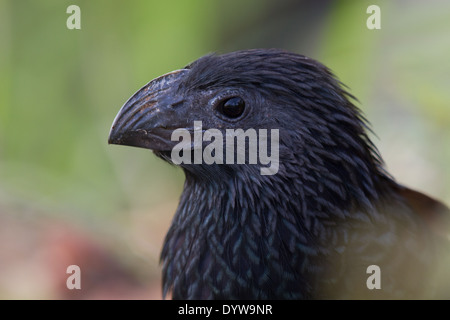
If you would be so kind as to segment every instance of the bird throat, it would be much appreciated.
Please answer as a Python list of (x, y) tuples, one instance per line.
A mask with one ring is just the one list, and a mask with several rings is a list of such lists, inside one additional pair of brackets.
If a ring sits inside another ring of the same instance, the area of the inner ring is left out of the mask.
[(334, 224), (329, 213), (316, 211), (318, 204), (302, 203), (302, 199), (306, 202), (311, 201), (299, 181), (286, 181), (272, 177), (254, 178), (248, 175), (236, 173), (217, 184), (188, 174), (180, 203), (169, 231), (162, 251), (164, 292), (172, 291), (172, 297), (201, 299), (212, 298), (309, 298), (317, 278), (327, 271), (323, 267), (323, 259), (333, 259), (335, 253), (342, 241), (338, 228), (325, 228), (323, 223)]

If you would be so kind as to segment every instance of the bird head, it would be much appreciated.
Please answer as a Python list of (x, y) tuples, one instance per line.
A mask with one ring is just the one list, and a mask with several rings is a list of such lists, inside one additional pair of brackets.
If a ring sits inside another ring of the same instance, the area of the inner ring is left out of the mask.
[[(192, 135), (189, 148), (194, 149), (195, 124), (201, 123), (200, 131), (204, 133), (212, 128), (226, 137), (230, 129), (254, 130), (265, 129), (270, 132), (274, 129), (278, 130), (280, 175), (300, 174), (299, 167), (303, 167), (315, 180), (321, 180), (320, 175), (328, 175), (328, 179), (339, 181), (353, 180), (358, 185), (366, 183), (358, 180), (363, 176), (369, 177), (371, 170), (377, 171), (381, 161), (376, 150), (365, 133), (366, 125), (358, 109), (350, 102), (352, 98), (328, 69), (317, 61), (304, 56), (276, 49), (253, 49), (218, 55), (206, 55), (183, 68), (166, 74), (151, 81), (132, 96), (123, 106), (114, 120), (109, 137), (109, 143), (152, 149), (158, 156), (170, 161), (173, 150), (180, 141), (171, 137), (175, 130), (182, 129)], [(212, 170), (218, 166), (195, 165), (191, 164), (180, 164), (186, 171), (221, 177), (218, 173), (248, 170), (256, 174), (260, 171), (251, 170), (249, 165), (222, 166), (222, 170)], [(208, 143), (202, 141), (202, 149)]]

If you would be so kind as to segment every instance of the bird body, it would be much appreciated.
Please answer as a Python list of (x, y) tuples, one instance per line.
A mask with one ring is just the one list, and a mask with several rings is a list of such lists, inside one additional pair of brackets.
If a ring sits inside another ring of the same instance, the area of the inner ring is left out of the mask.
[[(279, 131), (279, 167), (275, 174), (261, 175), (262, 163), (194, 163), (180, 163), (187, 177), (179, 205), (167, 234), (162, 252), (164, 294), (171, 292), (174, 299), (250, 299), (417, 298), (431, 297), (438, 272), (440, 254), (446, 250), (449, 210), (438, 201), (398, 184), (384, 169), (381, 157), (366, 133), (369, 126), (357, 107), (351, 102), (353, 98), (325, 66), (307, 57), (276, 49), (254, 49), (219, 55), (208, 55), (181, 69), (152, 80), (125, 103), (112, 125), (109, 142), (152, 149), (157, 155), (170, 163), (176, 143), (171, 134), (180, 127), (195, 135), (194, 122), (201, 121), (205, 129), (216, 129), (226, 135), (226, 129), (266, 129)], [(368, 288), (370, 266), (378, 267), (381, 277), (378, 289)], [(215, 149), (215, 156), (220, 155), (220, 149)]]

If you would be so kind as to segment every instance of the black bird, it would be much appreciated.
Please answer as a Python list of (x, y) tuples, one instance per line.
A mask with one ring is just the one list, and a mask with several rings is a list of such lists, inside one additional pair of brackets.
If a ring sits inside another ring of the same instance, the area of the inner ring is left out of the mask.
[[(182, 195), (162, 251), (164, 295), (171, 292), (174, 299), (283, 299), (390, 298), (397, 299), (433, 297), (436, 281), (442, 282), (440, 262), (447, 251), (449, 210), (441, 203), (423, 194), (400, 185), (385, 171), (381, 157), (368, 136), (368, 124), (357, 107), (351, 102), (355, 100), (325, 66), (308, 57), (276, 49), (254, 49), (219, 55), (207, 55), (185, 67), (152, 80), (129, 99), (119, 112), (111, 128), (109, 143), (147, 148), (163, 159), (173, 163), (172, 151), (180, 139), (171, 137), (175, 129), (184, 128), (194, 139), (195, 131), (204, 133), (209, 129), (216, 129), (226, 137), (228, 129), (279, 130), (279, 165), (273, 174), (261, 174), (262, 162), (252, 163), (248, 161), (250, 137), (244, 151), (235, 148), (233, 153), (246, 152), (245, 163), (181, 163), (186, 179)], [(193, 126), (195, 121), (201, 121), (201, 132)], [(179, 155), (196, 146), (190, 143)], [(203, 152), (208, 144), (204, 140), (199, 151)], [(210, 155), (221, 156), (219, 148)]]

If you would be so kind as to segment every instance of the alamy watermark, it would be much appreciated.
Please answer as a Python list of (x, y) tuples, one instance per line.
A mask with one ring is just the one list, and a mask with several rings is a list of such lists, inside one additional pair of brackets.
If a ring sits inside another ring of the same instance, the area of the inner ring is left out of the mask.
[(381, 29), (381, 10), (379, 6), (377, 5), (371, 5), (367, 8), (366, 13), (371, 15), (367, 18), (366, 25), (369, 30), (377, 30)]
[[(366, 13), (371, 15), (366, 19), (366, 25), (369, 30), (377, 30), (381, 29), (381, 8), (377, 5), (371, 5), (366, 8)], [(71, 15), (66, 19), (66, 27), (70, 30), (78, 29), (77, 30), (81, 29), (81, 10), (79, 6), (75, 5), (69, 5), (66, 10), (66, 13)]]
[(79, 6), (75, 5), (71, 5), (67, 7), (66, 12), (66, 13), (71, 15), (66, 19), (66, 27), (70, 30), (77, 29), (81, 29), (81, 10)]
[(77, 265), (71, 265), (67, 267), (66, 273), (71, 275), (67, 278), (66, 283), (66, 287), (70, 290), (76, 289), (80, 290), (81, 288), (81, 270), (79, 266)]
[[(247, 164), (257, 164), (261, 165), (260, 171), (261, 175), (273, 175), (277, 173), (279, 169), (279, 129), (270, 129), (270, 146), (268, 142), (268, 129), (254, 129), (250, 128), (245, 130), (241, 129), (225, 129), (225, 138), (221, 130), (212, 128), (203, 131), (202, 121), (194, 121), (194, 127), (193, 134), (189, 129), (180, 128), (173, 130), (171, 137), (171, 141), (180, 141), (172, 150), (171, 155), (171, 159), (174, 164)], [(205, 146), (204, 142), (211, 142)]]

